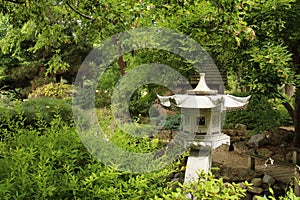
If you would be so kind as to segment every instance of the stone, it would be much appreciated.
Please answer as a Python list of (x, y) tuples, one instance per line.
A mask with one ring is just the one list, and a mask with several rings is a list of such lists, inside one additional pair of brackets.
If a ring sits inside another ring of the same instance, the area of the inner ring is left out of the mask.
[(261, 194), (265, 191), (260, 187), (257, 187), (253, 186), (247, 190), (250, 192), (256, 194)]
[(247, 187), (244, 182), (239, 182), (241, 183), (238, 183), (239, 188), (246, 189), (247, 189)]
[(250, 192), (246, 192), (245, 196), (240, 198), (242, 200), (252, 200), (252, 194)]
[(232, 144), (234, 151), (235, 151), (240, 154), (241, 154), (245, 153), (249, 151), (249, 149), (247, 145), (247, 142), (245, 141), (241, 142), (236, 142)]
[(294, 161), (293, 160), (293, 157), (292, 152), (288, 152), (285, 157), (285, 161), (290, 162)]
[(276, 154), (271, 157), (275, 160), (279, 160), (284, 161), (285, 160), (284, 155), (280, 154)]
[(276, 181), (273, 177), (267, 174), (265, 175), (264, 175), (263, 179), (263, 183), (270, 184), (268, 185), (273, 185)]
[(270, 132), (269, 137), (270, 142), (273, 146), (280, 145), (283, 143), (289, 143), (293, 141), (293, 137), (294, 133), (295, 132), (291, 131), (281, 128), (276, 128), (274, 131)]
[(283, 196), (284, 194), (284, 190), (280, 185), (276, 184), (274, 184), (273, 187), (273, 191), (274, 191), (276, 196)]
[(250, 147), (257, 148), (261, 147), (267, 144), (268, 144), (268, 135), (264, 134), (266, 133), (260, 133), (262, 134), (258, 134), (251, 136), (251, 137), (248, 142), (248, 146)]
[(224, 144), (220, 146), (217, 148), (219, 151), (229, 151), (230, 145), (226, 144)]
[(253, 180), (252, 178), (251, 184), (252, 182), (253, 186), (258, 187), (262, 186), (263, 182), (262, 178), (254, 178)]
[(265, 157), (268, 158), (272, 157), (273, 153), (272, 151), (266, 148), (259, 148), (259, 150), (258, 148), (256, 152), (260, 155)]
[(242, 130), (247, 130), (247, 126), (243, 124), (236, 124), (235, 127), (235, 129)]

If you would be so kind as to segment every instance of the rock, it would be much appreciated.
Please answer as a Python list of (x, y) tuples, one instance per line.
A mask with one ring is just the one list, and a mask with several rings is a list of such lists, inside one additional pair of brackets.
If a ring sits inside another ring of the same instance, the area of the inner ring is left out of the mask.
[(269, 185), (265, 183), (263, 183), (261, 187), (265, 190), (263, 191), (268, 191), (269, 189)]
[(234, 151), (235, 151), (240, 154), (242, 154), (249, 151), (249, 149), (247, 145), (247, 142), (245, 141), (241, 142), (236, 142), (232, 144)]
[(220, 146), (217, 148), (219, 151), (229, 151), (230, 146), (226, 144), (224, 144)]
[(272, 176), (265, 174), (267, 175), (264, 175), (263, 179), (263, 183), (270, 184), (268, 185), (273, 185), (276, 181)]
[(276, 196), (283, 196), (284, 194), (284, 190), (280, 185), (276, 184), (274, 185), (273, 186), (273, 190)]
[(271, 157), (275, 160), (280, 160), (284, 161), (285, 160), (284, 155), (278, 154), (276, 154)]
[(174, 173), (176, 174), (172, 177), (175, 178), (179, 178), (180, 174), (181, 173)]
[(290, 162), (292, 162), (293, 159), (292, 152), (288, 152), (285, 157), (285, 161)]
[(223, 133), (232, 137), (236, 136), (237, 135), (237, 131), (233, 129), (226, 129), (222, 130)]
[(261, 187), (257, 187), (253, 186), (249, 189), (247, 190), (250, 192), (256, 194), (260, 194), (264, 192), (264, 191)]
[(239, 188), (246, 189), (247, 189), (245, 184), (243, 183), (245, 182), (242, 182), (238, 183)]
[(263, 182), (264, 181), (260, 178), (254, 178), (253, 180), (252, 178), (251, 184), (252, 182), (253, 186), (258, 187), (262, 186)]
[(252, 194), (250, 192), (246, 192), (245, 196), (239, 199), (244, 200), (252, 200)]
[(272, 156), (273, 154), (274, 153), (270, 150), (266, 148), (259, 148), (259, 150), (258, 148), (256, 152), (260, 155), (268, 158)]
[(264, 134), (266, 133), (260, 133), (262, 134), (258, 134), (251, 136), (251, 137), (248, 142), (248, 146), (251, 147), (252, 147), (256, 148), (261, 147), (267, 144), (268, 144), (268, 135)]
[(293, 131), (285, 130), (287, 129), (278, 128), (271, 132), (270, 131), (269, 138), (270, 142), (273, 146), (280, 145), (283, 143), (288, 143), (293, 141), (293, 137), (294, 133)]
[(243, 124), (236, 124), (235, 127), (235, 129), (242, 130), (247, 130), (247, 126)]

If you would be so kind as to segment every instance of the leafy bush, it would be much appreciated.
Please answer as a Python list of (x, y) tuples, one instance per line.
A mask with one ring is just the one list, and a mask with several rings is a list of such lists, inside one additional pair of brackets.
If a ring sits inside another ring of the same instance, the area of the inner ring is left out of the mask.
[(281, 127), (282, 126), (289, 126), (293, 125), (293, 121), (287, 110), (285, 109), (283, 105), (279, 105), (278, 107), (277, 105), (277, 112), (278, 110), (280, 116), (279, 118)]
[[(200, 179), (189, 185), (173, 180), (174, 173), (182, 173), (183, 159), (180, 159), (176, 162), (158, 171), (141, 174), (135, 174), (117, 170), (111, 167), (103, 165), (94, 158), (87, 150), (82, 143), (76, 131), (74, 126), (63, 123), (60, 115), (55, 115), (52, 119), (50, 126), (43, 129), (43, 135), (39, 129), (43, 121), (37, 121), (37, 129), (26, 129), (11, 123), (22, 123), (22, 118), (17, 122), (7, 122), (9, 126), (16, 127), (12, 130), (0, 128), (3, 137), (0, 143), (0, 199), (138, 199), (180, 199), (184, 200), (188, 194), (199, 199), (238, 199), (244, 195), (246, 190), (234, 183), (224, 183), (222, 179), (217, 179), (211, 174), (200, 173)], [(127, 135), (118, 129), (110, 138), (117, 145), (123, 148), (137, 152), (146, 152), (155, 150), (160, 147), (161, 143), (156, 139), (152, 140), (148, 138), (136, 138)], [(106, 126), (110, 124), (111, 114), (105, 109), (97, 112), (101, 124)], [(245, 187), (250, 186), (244, 182)], [(141, 131), (147, 131), (143, 127)], [(139, 129), (138, 126), (133, 129)]]
[(74, 87), (71, 85), (60, 83), (50, 83), (40, 87), (39, 87), (34, 91), (30, 94), (29, 93), (29, 98), (36, 97), (49, 97), (61, 99), (71, 97), (74, 91)]
[[(172, 199), (176, 196), (180, 196), (184, 200), (184, 194), (191, 192), (198, 197), (202, 197), (207, 190), (212, 200), (219, 195), (224, 198), (226, 192), (230, 195), (236, 195), (242, 191), (234, 186), (229, 188), (220, 180), (215, 179), (211, 176), (204, 176), (200, 184), (197, 183), (190, 187), (182, 185), (172, 181), (173, 174), (180, 169), (181, 161), (175, 163), (159, 171), (141, 174), (134, 174), (113, 169), (98, 162), (91, 156), (83, 145), (73, 126), (58, 126), (60, 122), (59, 117), (53, 120), (52, 126), (44, 130), (45, 134), (40, 134), (39, 130), (17, 129), (12, 138), (8, 131), (3, 131), (6, 135), (0, 144), (0, 198), (3, 199), (138, 199), (156, 199), (161, 198)], [(132, 143), (132, 139), (124, 137), (123, 132), (116, 132), (113, 139), (119, 144), (129, 142), (131, 150), (136, 148), (136, 143)], [(148, 141), (152, 146), (139, 145), (141, 152), (157, 148), (156, 142)], [(216, 191), (217, 189), (221, 192), (213, 194), (209, 191)], [(203, 180), (207, 178), (207, 188), (206, 181)]]
[(237, 124), (239, 123), (247, 125), (247, 128), (251, 130), (255, 133), (266, 130), (271, 130), (275, 128), (276, 127), (280, 126), (280, 115), (278, 111), (274, 109), (272, 104), (265, 97), (261, 96), (254, 96), (256, 95), (252, 96), (248, 105), (246, 109), (237, 111), (227, 112), (224, 126), (226, 127), (232, 124)]
[(207, 173), (202, 172), (199, 176), (200, 178), (196, 181), (190, 184), (183, 184), (183, 185), (179, 183), (179, 187), (177, 187), (175, 191), (172, 191), (162, 194), (162, 198), (156, 197), (155, 199), (173, 200), (174, 199), (181, 200), (185, 200), (188, 196), (192, 199), (206, 199), (217, 200), (230, 199), (237, 200), (242, 198), (240, 197), (244, 197), (247, 190), (247, 188), (251, 186), (249, 183), (245, 182), (243, 188), (239, 184), (233, 183), (224, 183), (222, 179), (216, 179), (211, 172)]
[(43, 126), (44, 128), (50, 125), (53, 119), (59, 116), (61, 121), (65, 123), (72, 123), (73, 119), (73, 116), (71, 104), (64, 100), (49, 98), (31, 98), (26, 101), (22, 102), (14, 102), (9, 104), (3, 104), (0, 108), (0, 120), (2, 128), (7, 128), (14, 122), (20, 125), (22, 121), (22, 127), (28, 126), (33, 127), (37, 127), (41, 128)]
[(148, 199), (163, 192), (167, 181), (170, 177), (176, 167), (175, 165), (170, 166), (158, 172), (142, 174), (132, 174), (115, 170), (98, 162), (91, 156), (83, 145), (74, 128), (69, 126), (57, 126), (60, 122), (59, 118), (53, 120), (52, 126), (43, 131), (46, 134), (42, 134), (37, 130), (20, 129), (16, 130), (12, 138), (8, 131), (3, 131), (6, 135), (0, 144), (0, 198), (3, 199)]
[(164, 128), (170, 130), (176, 130), (180, 129), (181, 121), (181, 116), (180, 114), (176, 114), (174, 115), (168, 115), (168, 116), (164, 125)]

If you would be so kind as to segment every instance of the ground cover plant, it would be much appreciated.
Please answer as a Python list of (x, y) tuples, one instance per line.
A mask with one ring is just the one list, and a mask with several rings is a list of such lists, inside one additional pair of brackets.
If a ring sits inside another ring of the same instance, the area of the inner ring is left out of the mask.
[[(190, 187), (185, 188), (180, 182), (173, 180), (174, 173), (179, 173), (182, 177), (184, 171), (183, 158), (179, 159), (174, 163), (158, 171), (140, 174), (133, 174), (128, 172), (120, 171), (109, 166), (105, 166), (98, 161), (90, 154), (82, 143), (76, 131), (74, 125), (69, 121), (64, 121), (59, 113), (52, 118), (50, 123), (45, 126), (45, 121), (42, 117), (37, 119), (35, 126), (29, 126), (24, 123), (27, 110), (20, 112), (14, 110), (20, 118), (12, 118), (8, 115), (1, 115), (2, 122), (7, 117), (6, 122), (8, 126), (1, 126), (0, 159), (0, 198), (3, 199), (172, 199), (176, 196), (180, 199), (184, 199), (187, 193), (194, 193), (195, 196), (207, 196), (207, 198), (215, 199), (216, 195), (222, 196), (230, 194), (236, 197), (243, 195), (244, 190), (234, 185), (228, 189), (229, 193), (217, 189), (213, 191), (213, 187), (224, 187), (224, 183), (216, 179), (211, 175), (202, 175), (205, 180), (212, 183), (205, 188), (205, 182), (201, 182), (202, 187), (194, 190)], [(125, 148), (143, 152), (159, 148), (161, 144), (157, 139), (150, 140), (148, 139), (128, 137), (121, 131), (117, 131), (111, 138), (113, 142)], [(110, 111), (102, 110), (98, 112), (100, 125), (110, 125)], [(37, 111), (36, 115), (43, 115)], [(208, 192), (203, 193), (204, 189)], [(22, 104), (28, 104), (24, 101)]]

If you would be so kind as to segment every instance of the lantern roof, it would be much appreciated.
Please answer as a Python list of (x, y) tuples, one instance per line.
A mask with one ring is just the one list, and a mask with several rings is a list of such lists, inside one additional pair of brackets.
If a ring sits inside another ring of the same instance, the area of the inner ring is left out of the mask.
[(211, 95), (216, 94), (219, 92), (216, 90), (211, 90), (207, 85), (205, 79), (205, 73), (200, 73), (200, 79), (195, 89), (191, 90), (187, 90), (188, 95), (189, 94), (204, 95)]
[(160, 103), (164, 106), (169, 107), (171, 104), (170, 99), (174, 99), (177, 107), (184, 108), (188, 108), (209, 109), (221, 106), (221, 110), (234, 110), (244, 108), (248, 103), (251, 96), (243, 97), (238, 97), (231, 95), (217, 94), (217, 90), (212, 90), (207, 87), (205, 80), (205, 74), (200, 72), (200, 79), (198, 84), (196, 88), (192, 90), (187, 90), (187, 94), (177, 94), (170, 96), (161, 96), (157, 95), (160, 100)]
[(196, 108), (209, 109), (221, 106), (222, 110), (234, 110), (244, 108), (248, 103), (251, 96), (243, 97), (238, 97), (231, 95), (219, 95), (221, 94), (211, 96), (187, 95), (176, 95), (178, 94), (171, 96), (158, 96), (162, 105), (168, 107), (171, 105), (170, 99), (174, 99), (176, 103), (177, 107), (184, 108)]

